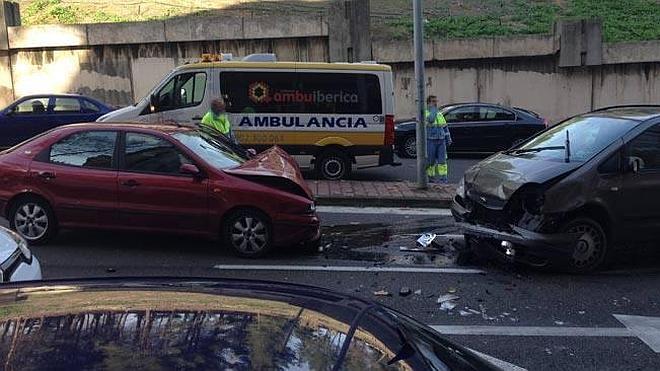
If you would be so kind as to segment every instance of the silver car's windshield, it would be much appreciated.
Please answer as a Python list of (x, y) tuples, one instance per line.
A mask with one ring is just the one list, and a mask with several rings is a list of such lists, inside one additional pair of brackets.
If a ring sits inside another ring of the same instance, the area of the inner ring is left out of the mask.
[[(599, 117), (588, 116), (573, 118), (563, 122), (523, 144), (514, 150), (507, 152), (507, 154), (551, 160), (565, 160), (567, 156), (567, 147), (570, 153), (568, 157), (571, 162), (585, 162), (611, 144), (632, 128), (633, 121), (619, 118)], [(567, 135), (569, 141), (567, 146)]]

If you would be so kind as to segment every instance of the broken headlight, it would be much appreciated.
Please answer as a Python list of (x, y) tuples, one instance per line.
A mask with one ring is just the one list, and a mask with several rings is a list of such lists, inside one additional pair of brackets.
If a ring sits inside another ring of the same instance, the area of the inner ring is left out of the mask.
[(465, 199), (465, 178), (463, 175), (460, 180), (456, 189), (456, 191), (457, 195), (464, 199)]
[(523, 210), (529, 213), (534, 215), (538, 215), (542, 213), (542, 209), (545, 201), (545, 197), (543, 193), (537, 192), (529, 192), (524, 195), (522, 202)]

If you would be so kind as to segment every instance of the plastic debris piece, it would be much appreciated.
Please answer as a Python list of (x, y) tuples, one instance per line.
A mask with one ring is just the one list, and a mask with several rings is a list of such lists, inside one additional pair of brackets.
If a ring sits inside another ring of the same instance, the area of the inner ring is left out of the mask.
[(443, 303), (442, 301), (440, 308), (441, 310), (450, 311), (454, 309), (457, 305), (458, 304), (453, 301), (444, 301)]
[(374, 294), (376, 296), (391, 296), (391, 295), (388, 291), (384, 290), (378, 290), (380, 291), (375, 291)]
[(474, 314), (469, 311), (460, 310), (459, 313), (460, 315), (466, 317), (464, 316), (469, 316)]
[(565, 324), (563, 321), (554, 321), (555, 325), (561, 326)]
[(108, 273), (114, 273), (117, 271), (113, 268), (107, 268), (106, 271)]
[(452, 293), (452, 294), (457, 292), (457, 289), (452, 287), (450, 287), (447, 291), (448, 293)]
[(422, 294), (422, 290), (420, 289), (416, 290), (414, 292), (415, 295), (420, 295)]
[(481, 312), (474, 309), (468, 308), (467, 310), (472, 313), (475, 314), (481, 314)]
[(578, 314), (583, 315), (587, 312), (580, 310), (582, 311), (578, 311)]
[(417, 244), (423, 248), (428, 248), (432, 247), (437, 249), (441, 247), (436, 240), (437, 236), (437, 234), (433, 233), (425, 233), (417, 239)]
[(411, 289), (408, 287), (402, 287), (399, 292), (399, 295), (404, 297), (410, 295), (411, 293)]
[(442, 295), (437, 299), (437, 303), (441, 303), (451, 301), (460, 299), (460, 297), (456, 295), (452, 294), (444, 294), (446, 295)]

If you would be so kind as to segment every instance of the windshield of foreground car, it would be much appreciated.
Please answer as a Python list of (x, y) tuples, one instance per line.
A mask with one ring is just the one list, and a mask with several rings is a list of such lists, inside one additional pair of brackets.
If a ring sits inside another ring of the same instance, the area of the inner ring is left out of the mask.
[(512, 155), (547, 160), (564, 161), (566, 156), (565, 150), (567, 131), (570, 139), (570, 162), (583, 162), (588, 160), (618, 139), (631, 129), (632, 120), (604, 117), (576, 117), (559, 124), (525, 143), (517, 148), (506, 153)]
[(205, 133), (197, 131), (189, 131), (174, 134), (173, 137), (203, 159), (209, 164), (217, 169), (227, 169), (236, 167), (245, 161), (245, 159), (211, 136)]

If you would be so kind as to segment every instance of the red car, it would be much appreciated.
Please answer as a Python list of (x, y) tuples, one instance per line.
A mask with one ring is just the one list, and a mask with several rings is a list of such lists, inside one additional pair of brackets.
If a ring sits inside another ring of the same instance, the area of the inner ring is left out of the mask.
[(10, 222), (12, 228), (31, 243), (43, 243), (53, 237), (59, 228), (94, 228), (183, 233), (222, 239), (241, 256), (251, 257), (261, 256), (274, 246), (316, 244), (321, 234), (312, 194), (302, 177), (295, 161), (279, 148), (274, 147), (248, 160), (208, 134), (194, 129), (174, 126), (105, 124), (77, 124), (60, 127), (0, 153), (0, 211)]

